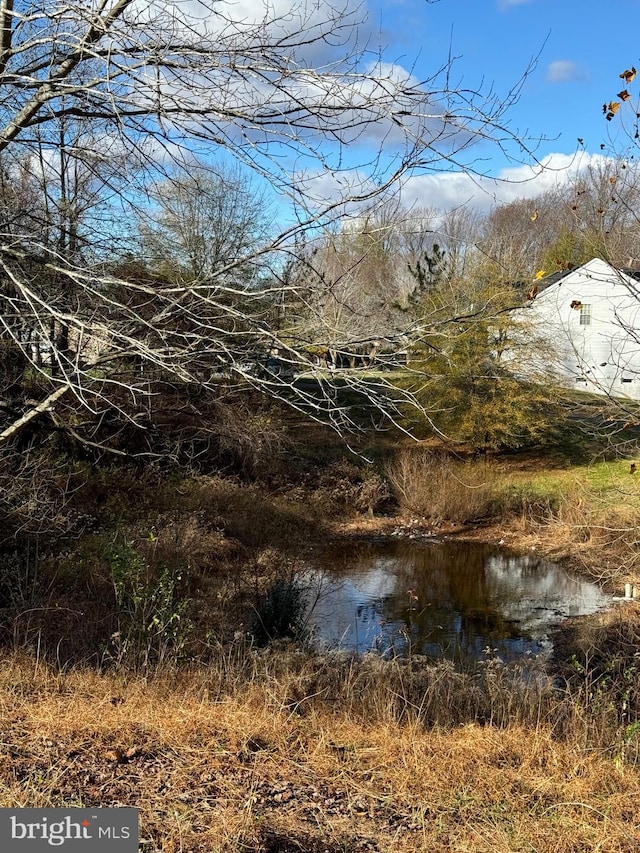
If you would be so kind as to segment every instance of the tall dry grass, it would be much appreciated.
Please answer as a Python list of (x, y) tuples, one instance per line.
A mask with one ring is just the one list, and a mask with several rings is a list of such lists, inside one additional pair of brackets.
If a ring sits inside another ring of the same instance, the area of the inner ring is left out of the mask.
[(480, 462), (472, 464), (455, 460), (451, 457), (417, 446), (402, 448), (386, 466), (385, 473), (393, 488), (402, 509), (436, 520), (445, 520), (462, 523), (487, 517), (493, 512), (499, 474), (491, 463)]
[(483, 676), (464, 678), (445, 666), (428, 669), (424, 664), (312, 657), (284, 650), (256, 654), (238, 641), (209, 669), (157, 672), (151, 679), (79, 669), (61, 672), (30, 658), (7, 656), (0, 662), (0, 708), (3, 720), (0, 771), (0, 806), (138, 806), (141, 811), (141, 834), (145, 850), (202, 853), (364, 853), (368, 851), (461, 851), (563, 853), (596, 849), (605, 853), (632, 853), (640, 843), (634, 803), (640, 783), (640, 771), (633, 763), (575, 737), (561, 737), (558, 708), (569, 715), (568, 700), (561, 694), (556, 705), (543, 682), (525, 687), (531, 710), (516, 712), (513, 688), (505, 672), (494, 666)]
[(449, 661), (434, 662), (420, 656), (387, 660), (376, 654), (358, 656), (343, 652), (312, 653), (284, 644), (275, 644), (264, 650), (252, 648), (243, 637), (221, 650), (220, 655), (207, 669), (208, 684), (214, 692), (231, 696), (238, 688), (262, 690), (267, 684), (275, 708), (304, 716), (312, 709), (336, 710), (367, 723), (406, 723), (447, 728), (474, 722), (502, 726), (516, 724), (536, 726), (543, 719), (554, 720), (557, 714), (559, 695), (552, 677), (547, 674), (542, 661), (528, 660), (520, 664), (504, 665), (500, 660), (489, 657), (473, 670), (460, 671)]
[(521, 537), (534, 536), (542, 551), (556, 558), (567, 558), (586, 572), (612, 588), (619, 589), (625, 581), (640, 582), (640, 501), (630, 477), (628, 464), (623, 462), (603, 472), (584, 466), (579, 469), (545, 467), (543, 459), (534, 470), (523, 470), (499, 459), (463, 460), (416, 445), (401, 448), (387, 464), (385, 473), (394, 491), (402, 512), (420, 515), (435, 522), (446, 521), (463, 524), (489, 521), (499, 523)]
[(519, 517), (529, 520), (546, 520), (557, 513), (562, 499), (555, 485), (546, 487), (532, 480), (528, 482), (511, 477), (499, 463), (492, 459), (462, 460), (417, 445), (403, 447), (387, 465), (385, 472), (398, 499), (401, 509), (438, 521), (444, 520), (463, 524), (495, 518), (510, 518)]
[(582, 564), (585, 571), (607, 585), (617, 589), (626, 581), (636, 582), (640, 577), (640, 514), (637, 508), (621, 505), (603, 506), (577, 490), (563, 501), (556, 515), (547, 522), (545, 534), (555, 542), (557, 549), (569, 554), (577, 565)]

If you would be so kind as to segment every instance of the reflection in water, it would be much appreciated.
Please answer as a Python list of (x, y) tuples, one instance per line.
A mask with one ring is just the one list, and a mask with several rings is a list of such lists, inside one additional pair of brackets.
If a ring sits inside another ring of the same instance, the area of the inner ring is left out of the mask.
[(548, 631), (564, 617), (592, 613), (609, 603), (608, 598), (596, 585), (569, 576), (558, 566), (531, 555), (518, 556), (486, 546), (462, 542), (435, 542), (422, 543), (395, 541), (384, 543), (365, 543), (323, 552), (308, 575), (310, 598), (309, 625), (320, 645), (359, 651), (375, 650), (405, 654), (410, 647), (414, 654), (465, 661), (483, 658), (488, 647), (505, 660), (549, 650)]

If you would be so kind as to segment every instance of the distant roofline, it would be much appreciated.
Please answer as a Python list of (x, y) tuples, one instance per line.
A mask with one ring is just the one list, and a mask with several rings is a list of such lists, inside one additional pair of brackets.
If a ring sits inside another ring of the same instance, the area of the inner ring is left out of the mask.
[(538, 288), (538, 292), (540, 292), (570, 275), (588, 266), (592, 261), (596, 260), (606, 264), (616, 272), (620, 272), (640, 282), (640, 269), (623, 267), (618, 268), (600, 258), (594, 258), (584, 264), (555, 272), (541, 278), (535, 282)]

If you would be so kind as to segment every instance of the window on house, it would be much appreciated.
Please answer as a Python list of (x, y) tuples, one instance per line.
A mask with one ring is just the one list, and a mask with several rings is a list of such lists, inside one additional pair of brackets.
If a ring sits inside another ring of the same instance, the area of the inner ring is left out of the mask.
[(580, 325), (584, 326), (591, 325), (591, 304), (582, 304), (580, 308)]

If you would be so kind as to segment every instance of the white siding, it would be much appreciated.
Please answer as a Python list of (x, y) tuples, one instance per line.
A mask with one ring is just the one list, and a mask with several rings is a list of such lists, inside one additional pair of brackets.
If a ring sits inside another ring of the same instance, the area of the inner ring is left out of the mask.
[[(640, 283), (613, 268), (604, 261), (595, 259), (540, 292), (530, 306), (530, 317), (535, 320), (535, 326), (553, 346), (556, 356), (554, 367), (575, 387), (603, 393), (640, 399)], [(590, 322), (585, 321), (590, 312)]]

